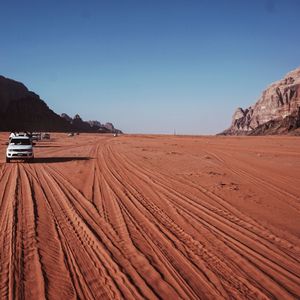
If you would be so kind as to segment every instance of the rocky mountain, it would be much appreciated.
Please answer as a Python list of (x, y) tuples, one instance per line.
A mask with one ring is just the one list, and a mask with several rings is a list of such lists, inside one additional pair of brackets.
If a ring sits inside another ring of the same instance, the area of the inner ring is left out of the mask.
[(60, 115), (63, 118), (67, 121), (72, 125), (74, 131), (85, 132), (89, 132), (110, 133), (122, 133), (122, 131), (118, 129), (116, 129), (112, 123), (101, 124), (100, 122), (95, 120), (93, 121), (83, 121), (79, 115), (77, 113), (72, 119), (68, 114), (64, 113)]
[(76, 114), (72, 120), (71, 122), (72, 126), (76, 132), (77, 131), (88, 132), (93, 131), (93, 129), (88, 122), (83, 121), (79, 115), (80, 114)]
[(91, 127), (96, 127), (100, 128), (102, 126), (101, 122), (100, 122), (96, 120), (91, 120), (87, 122), (89, 123)]
[(71, 130), (71, 125), (51, 110), (44, 101), (40, 99), (40, 97), (26, 88), (22, 83), (0, 76), (0, 131), (67, 131)]
[(109, 132), (116, 133), (122, 133), (122, 131), (118, 129), (116, 129), (112, 123), (109, 122), (105, 123), (103, 126), (102, 124), (99, 130), (102, 131), (108, 130)]
[(66, 113), (62, 113), (61, 116), (63, 118), (70, 123), (71, 123), (73, 119), (67, 114)]
[(262, 94), (256, 103), (246, 109), (238, 108), (233, 115), (231, 126), (220, 134), (229, 135), (237, 135), (241, 134), (248, 135), (283, 134), (293, 133), (298, 133), (300, 126), (300, 67), (289, 73), (282, 79), (271, 84)]
[(19, 82), (0, 76), (0, 131), (56, 131), (67, 132), (71, 131), (86, 132), (102, 132), (106, 133), (111, 132), (122, 132), (114, 128), (114, 127), (110, 122), (107, 128), (98, 121), (93, 121), (94, 123), (84, 122), (78, 114), (73, 118), (72, 118), (66, 114), (58, 115), (50, 109), (47, 105), (38, 95), (33, 92), (29, 91), (25, 85)]

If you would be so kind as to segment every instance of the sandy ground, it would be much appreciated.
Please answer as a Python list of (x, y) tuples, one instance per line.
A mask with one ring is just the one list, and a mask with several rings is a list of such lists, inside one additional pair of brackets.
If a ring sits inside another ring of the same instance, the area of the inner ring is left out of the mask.
[(4, 163), (7, 134), (1, 133), (0, 141), (0, 299), (238, 299), (294, 299), (300, 296), (300, 138), (292, 137), (191, 137), (169, 136), (125, 136), (117, 137), (84, 134), (69, 138), (64, 134), (53, 134), (50, 141), (37, 143), (35, 150), (36, 162), (31, 164), (22, 162)]

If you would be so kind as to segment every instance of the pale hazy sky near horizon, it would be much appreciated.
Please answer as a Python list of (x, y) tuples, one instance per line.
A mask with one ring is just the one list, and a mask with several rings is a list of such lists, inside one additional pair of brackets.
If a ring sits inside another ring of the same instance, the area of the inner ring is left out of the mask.
[(110, 121), (127, 133), (173, 133), (174, 129), (180, 134), (216, 134), (230, 125), (232, 114), (237, 107), (247, 107), (256, 101), (265, 87), (300, 65), (300, 51), (299, 24), (300, 0), (222, 0), (218, 1), (200, 0), (158, 0), (146, 1), (140, 0), (82, 1), (46, 0), (8, 1), (0, 0), (0, 75), (22, 82), (31, 90), (37, 93), (57, 113), (65, 112), (72, 116), (78, 113), (86, 120)]

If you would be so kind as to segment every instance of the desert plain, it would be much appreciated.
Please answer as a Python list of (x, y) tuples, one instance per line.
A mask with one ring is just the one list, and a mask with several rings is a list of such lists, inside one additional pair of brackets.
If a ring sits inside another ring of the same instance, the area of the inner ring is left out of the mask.
[(5, 152), (8, 133), (0, 133), (0, 299), (300, 299), (300, 137), (253, 137), (126, 135), (115, 137), (108, 135), (86, 134), (70, 137), (62, 133), (51, 133), (51, 140), (36, 142), (34, 164), (20, 161), (5, 164)]

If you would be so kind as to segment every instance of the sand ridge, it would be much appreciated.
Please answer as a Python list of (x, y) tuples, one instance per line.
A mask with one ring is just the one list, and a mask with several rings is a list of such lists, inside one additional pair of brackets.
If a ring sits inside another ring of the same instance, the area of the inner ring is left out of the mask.
[[(0, 299), (166, 299), (171, 297), (175, 299), (295, 299), (300, 296), (300, 251), (299, 234), (300, 190), (300, 139), (289, 137), (249, 138), (229, 137), (123, 136), (117, 138), (107, 135), (84, 134), (70, 138), (63, 134), (54, 134), (51, 142), (37, 142), (35, 163), (14, 162), (10, 164), (0, 163)], [(0, 152), (4, 158), (6, 134), (0, 134)]]

